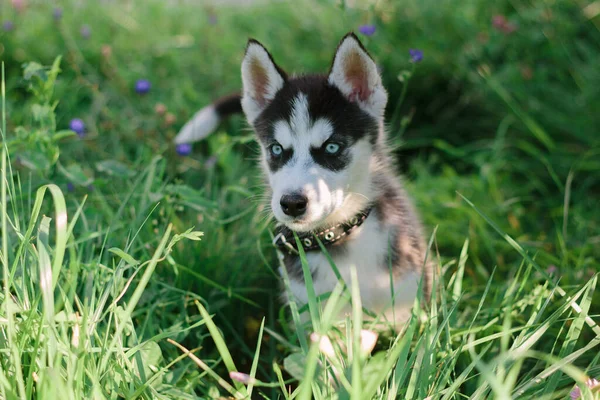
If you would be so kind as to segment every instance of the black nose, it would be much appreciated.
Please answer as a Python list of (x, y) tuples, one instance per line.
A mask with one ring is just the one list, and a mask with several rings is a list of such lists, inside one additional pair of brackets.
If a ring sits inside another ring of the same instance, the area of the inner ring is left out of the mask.
[(285, 195), (281, 197), (280, 204), (284, 213), (287, 215), (294, 217), (297, 217), (305, 213), (306, 211), (308, 200), (305, 196), (298, 194), (291, 194), (289, 195)]

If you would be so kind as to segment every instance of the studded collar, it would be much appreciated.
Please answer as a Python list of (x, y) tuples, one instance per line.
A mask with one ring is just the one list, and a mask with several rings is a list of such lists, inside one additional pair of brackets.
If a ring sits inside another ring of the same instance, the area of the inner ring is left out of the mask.
[[(372, 209), (372, 205), (344, 222), (320, 231), (297, 233), (299, 239), (305, 252), (310, 251), (314, 251), (319, 249), (319, 244), (315, 237), (319, 239), (325, 247), (327, 247), (345, 238), (349, 235), (366, 220)], [(282, 225), (276, 227), (276, 235), (272, 243), (281, 251), (290, 254), (298, 254), (298, 248), (295, 240), (293, 231)]]

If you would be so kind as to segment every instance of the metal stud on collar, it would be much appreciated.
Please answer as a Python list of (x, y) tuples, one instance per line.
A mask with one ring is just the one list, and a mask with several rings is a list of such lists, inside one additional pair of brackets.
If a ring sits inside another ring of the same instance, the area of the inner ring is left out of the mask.
[(334, 236), (335, 235), (333, 231), (328, 232), (325, 236), (325, 239), (329, 241), (333, 240)]
[(303, 241), (304, 246), (306, 247), (310, 247), (312, 244), (312, 240), (308, 238), (304, 238)]
[(356, 225), (358, 222), (358, 217), (355, 216), (351, 218), (349, 222), (351, 223), (349, 224)]

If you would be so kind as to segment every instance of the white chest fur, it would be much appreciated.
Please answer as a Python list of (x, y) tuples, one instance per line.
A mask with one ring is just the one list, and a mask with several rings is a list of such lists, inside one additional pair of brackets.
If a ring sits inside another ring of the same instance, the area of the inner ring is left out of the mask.
[[(366, 220), (364, 224), (350, 235), (343, 251), (332, 255), (333, 260), (347, 286), (351, 286), (351, 271), (353, 267), (356, 271), (360, 290), (362, 306), (378, 315), (382, 315), (382, 319), (397, 324), (404, 322), (408, 318), (417, 293), (418, 283), (420, 276), (415, 272), (408, 272), (393, 279), (393, 291), (392, 287), (392, 279), (387, 261), (389, 252), (390, 229), (382, 224), (373, 216)], [(307, 254), (308, 264), (314, 276), (313, 284), (317, 296), (332, 291), (337, 284), (338, 280), (329, 262), (322, 252), (311, 252)], [(290, 284), (291, 291), (297, 302), (303, 304), (308, 302), (307, 290), (303, 282), (292, 280)]]

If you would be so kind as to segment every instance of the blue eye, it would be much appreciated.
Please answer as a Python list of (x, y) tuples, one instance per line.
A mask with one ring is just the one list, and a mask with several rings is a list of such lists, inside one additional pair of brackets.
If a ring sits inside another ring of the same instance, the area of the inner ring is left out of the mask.
[(336, 143), (328, 143), (325, 147), (325, 152), (328, 154), (333, 155), (337, 154), (340, 150), (340, 145)]
[(283, 149), (281, 145), (277, 144), (275, 144), (270, 147), (270, 151), (273, 156), (279, 156), (283, 153)]

